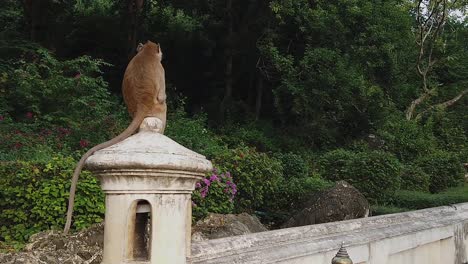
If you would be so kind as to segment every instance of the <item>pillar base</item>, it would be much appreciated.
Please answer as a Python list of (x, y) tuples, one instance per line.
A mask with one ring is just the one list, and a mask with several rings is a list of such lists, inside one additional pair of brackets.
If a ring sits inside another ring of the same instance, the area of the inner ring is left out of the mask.
[[(185, 264), (191, 248), (191, 195), (195, 187), (195, 183), (204, 177), (206, 173), (212, 170), (211, 162), (201, 155), (189, 150), (151, 128), (151, 122), (147, 122), (149, 127), (142, 126), (140, 132), (110, 147), (98, 151), (86, 160), (86, 167), (100, 178), (101, 186), (106, 195), (106, 204), (104, 236), (103, 264)], [(147, 227), (136, 227), (137, 223), (145, 223), (146, 219), (151, 224), (148, 233), (148, 245), (142, 236)], [(148, 219), (142, 218), (146, 212), (148, 212)]]

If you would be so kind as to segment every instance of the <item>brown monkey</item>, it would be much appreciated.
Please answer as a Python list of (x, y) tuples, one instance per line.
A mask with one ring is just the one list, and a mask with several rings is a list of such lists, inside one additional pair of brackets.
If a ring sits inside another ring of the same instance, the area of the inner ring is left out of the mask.
[(67, 234), (71, 226), (72, 217), (76, 187), (79, 175), (87, 158), (99, 150), (115, 144), (125, 139), (134, 133), (139, 127), (145, 117), (158, 117), (163, 123), (160, 133), (164, 132), (166, 121), (166, 114), (165, 73), (164, 69), (161, 63), (162, 53), (160, 46), (150, 41), (145, 44), (138, 44), (137, 53), (130, 62), (127, 67), (124, 76), (122, 87), (123, 96), (129, 112), (133, 119), (130, 125), (120, 134), (114, 138), (98, 145), (92, 148), (85, 153), (78, 163), (74, 171), (71, 184), (68, 208), (65, 228), (63, 233)]

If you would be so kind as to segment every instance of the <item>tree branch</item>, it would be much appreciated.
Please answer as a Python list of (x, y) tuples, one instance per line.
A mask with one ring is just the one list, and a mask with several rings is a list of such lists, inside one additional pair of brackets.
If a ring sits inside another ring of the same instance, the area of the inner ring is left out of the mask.
[(431, 111), (435, 109), (439, 109), (443, 110), (453, 105), (458, 101), (466, 94), (468, 93), (468, 89), (465, 89), (453, 98), (447, 101), (434, 105), (431, 106), (422, 112), (417, 115), (415, 119), (418, 120), (427, 112)]

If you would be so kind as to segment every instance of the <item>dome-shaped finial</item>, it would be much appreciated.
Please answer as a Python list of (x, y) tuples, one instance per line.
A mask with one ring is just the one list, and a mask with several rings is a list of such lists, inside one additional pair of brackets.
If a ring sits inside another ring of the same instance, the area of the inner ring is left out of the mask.
[(353, 264), (353, 263), (349, 256), (347, 251), (344, 245), (344, 242), (342, 242), (341, 246), (335, 257), (332, 260), (332, 264)]
[(160, 133), (163, 129), (163, 121), (156, 117), (146, 117), (141, 124), (139, 128), (139, 132), (146, 131), (148, 131)]

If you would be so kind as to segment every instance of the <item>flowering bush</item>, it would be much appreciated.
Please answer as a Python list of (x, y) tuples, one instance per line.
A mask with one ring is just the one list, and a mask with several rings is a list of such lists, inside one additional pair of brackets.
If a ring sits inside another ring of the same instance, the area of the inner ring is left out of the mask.
[(220, 173), (215, 169), (211, 174), (196, 184), (196, 188), (192, 198), (193, 215), (196, 220), (203, 218), (209, 213), (220, 213), (225, 214), (232, 213), (234, 206), (234, 201), (237, 191), (237, 187), (232, 178), (229, 172), (224, 174)]
[(283, 169), (281, 162), (277, 159), (269, 156), (265, 153), (258, 152), (254, 149), (242, 146), (224, 153), (223, 153), (212, 160), (214, 164), (223, 170), (232, 172), (235, 181), (238, 187), (239, 191), (235, 200), (235, 206), (236, 212), (250, 212), (268, 210), (268, 201), (273, 200), (283, 179), (282, 173)]
[[(128, 124), (128, 115), (115, 96), (110, 94), (107, 83), (102, 76), (102, 69), (110, 65), (100, 60), (85, 56), (69, 60), (57, 60), (53, 54), (43, 49), (29, 51), (19, 60), (9, 62), (8, 70), (0, 74), (0, 143), (0, 160), (30, 160), (37, 155), (39, 159), (47, 158), (57, 152), (67, 155), (74, 155), (74, 151), (83, 152), (90, 147), (107, 140), (120, 133)], [(37, 149), (42, 151), (38, 153)]]

